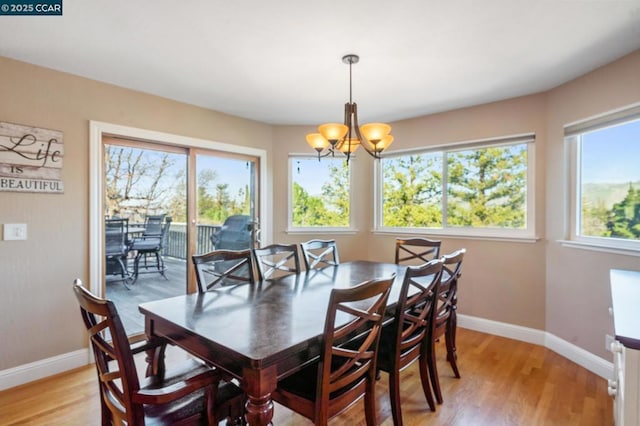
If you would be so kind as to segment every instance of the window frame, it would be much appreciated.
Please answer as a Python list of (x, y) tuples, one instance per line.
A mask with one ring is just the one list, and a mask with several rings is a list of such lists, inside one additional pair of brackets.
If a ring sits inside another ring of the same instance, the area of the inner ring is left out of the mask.
[[(383, 208), (383, 178), (381, 162), (376, 162), (374, 169), (375, 182), (374, 193), (375, 204), (374, 209), (374, 232), (382, 234), (432, 235), (439, 237), (472, 238), (495, 240), (512, 240), (526, 242), (533, 242), (538, 240), (535, 229), (535, 133), (519, 134), (492, 138), (435, 145), (413, 149), (393, 151), (385, 154), (384, 158), (396, 157), (437, 152), (442, 152), (443, 157), (442, 164), (442, 203), (443, 227), (437, 228), (415, 227), (417, 228), (383, 226), (382, 222)], [(524, 229), (496, 228), (452, 227), (446, 225), (447, 199), (447, 165), (446, 154), (457, 151), (509, 145), (515, 145), (525, 143), (527, 147), (526, 200), (526, 225)]]
[[(356, 161), (356, 157), (352, 154), (348, 163), (349, 171), (349, 226), (344, 227), (328, 226), (318, 226), (314, 227), (310, 226), (302, 227), (293, 225), (293, 175), (292, 171), (293, 167), (293, 162), (299, 159), (312, 160), (318, 161), (318, 157), (312, 154), (288, 154), (287, 171), (288, 181), (287, 194), (287, 227), (286, 232), (290, 234), (325, 234), (329, 233), (336, 234), (354, 234), (358, 231), (354, 224), (355, 218), (353, 200), (353, 176), (354, 174), (353, 165)], [(329, 158), (321, 158), (320, 161), (332, 160)], [(343, 158), (338, 157), (339, 160), (347, 160)]]
[(640, 103), (632, 105), (568, 124), (564, 125), (564, 137), (565, 149), (568, 154), (568, 165), (569, 175), (567, 180), (569, 199), (569, 204), (567, 214), (567, 221), (566, 240), (560, 241), (565, 245), (624, 254), (640, 255), (640, 240), (629, 240), (621, 238), (588, 236), (580, 234), (582, 216), (581, 212), (582, 208), (581, 171), (581, 153), (582, 135), (591, 132), (613, 127), (640, 120)]

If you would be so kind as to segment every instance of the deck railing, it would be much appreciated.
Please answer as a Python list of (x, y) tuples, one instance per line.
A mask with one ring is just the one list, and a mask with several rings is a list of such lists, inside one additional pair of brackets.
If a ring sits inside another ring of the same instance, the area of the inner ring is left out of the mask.
[[(186, 233), (186, 224), (182, 223), (171, 223), (168, 236), (167, 241), (162, 253), (165, 256), (181, 259), (186, 259), (187, 248)], [(196, 233), (198, 252), (205, 253), (213, 250), (214, 248), (210, 237), (220, 230), (221, 225), (197, 225), (196, 229)]]

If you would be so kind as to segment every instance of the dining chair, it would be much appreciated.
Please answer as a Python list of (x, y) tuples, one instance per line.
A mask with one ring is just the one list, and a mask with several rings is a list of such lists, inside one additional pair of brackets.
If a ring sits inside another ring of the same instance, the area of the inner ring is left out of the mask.
[(296, 244), (274, 244), (260, 248), (253, 249), (259, 280), (263, 280), (276, 277), (276, 275), (282, 275), (292, 273), (300, 273), (300, 264), (298, 252)]
[[(366, 424), (370, 426), (376, 425), (375, 390), (376, 360), (381, 326), (391, 286), (395, 278), (395, 274), (389, 278), (371, 280), (349, 288), (335, 288), (331, 292), (325, 323), (321, 352), (318, 360), (309, 364), (299, 371), (279, 381), (276, 389), (272, 394), (273, 400), (310, 419), (316, 425), (326, 425), (328, 420), (336, 416), (356, 402), (364, 397)], [(347, 347), (343, 345), (358, 336), (358, 347)]]
[(127, 258), (129, 251), (129, 246), (127, 243), (127, 237), (128, 219), (107, 219), (105, 222), (105, 239), (106, 275), (115, 275), (119, 274), (124, 285), (128, 289), (127, 281), (131, 278), (127, 266)]
[(431, 240), (424, 238), (412, 238), (408, 239), (396, 238), (395, 255), (395, 263), (398, 264), (415, 265), (422, 264), (439, 257), (441, 241)]
[(461, 275), (462, 263), (466, 251), (464, 248), (442, 257), (443, 264), (441, 281), (439, 285), (431, 337), (427, 341), (428, 345), (427, 352), (428, 358), (429, 374), (437, 403), (442, 404), (443, 400), (438, 376), (435, 349), (437, 341), (443, 336), (445, 341), (448, 361), (456, 378), (461, 378), (457, 364), (457, 357), (455, 340), (457, 323), (457, 293), (458, 281)]
[(143, 342), (135, 347), (130, 345), (116, 308), (112, 301), (97, 297), (82, 286), (81, 280), (75, 279), (73, 289), (80, 306), (81, 316), (88, 331), (96, 365), (100, 392), (102, 424), (155, 425), (164, 425), (194, 423), (203, 424), (216, 424), (226, 418), (229, 424), (240, 422), (244, 412), (244, 393), (235, 384), (221, 381), (217, 371), (191, 358), (172, 370), (159, 369), (154, 372), (148, 369), (146, 378), (140, 380), (136, 369), (133, 354), (155, 351), (154, 357), (164, 358), (165, 342), (160, 340)]
[(219, 285), (226, 285), (254, 283), (253, 262), (253, 258), (251, 250), (217, 250), (201, 255), (193, 255), (192, 259), (196, 272), (196, 278), (199, 292), (203, 293)]
[(382, 331), (379, 351), (377, 361), (377, 369), (389, 373), (389, 394), (394, 425), (399, 426), (403, 425), (401, 410), (400, 385), (400, 372), (418, 359), (422, 389), (431, 411), (435, 411), (435, 405), (429, 382), (428, 358), (426, 351), (427, 347), (426, 343), (431, 334), (435, 311), (434, 307), (442, 272), (442, 260), (435, 259), (421, 266), (407, 268), (392, 322), (385, 324)]
[(302, 252), (306, 270), (325, 267), (326, 266), (334, 266), (339, 264), (339, 258), (337, 246), (335, 240), (326, 240), (314, 239), (300, 244), (301, 252)]
[[(164, 260), (162, 256), (162, 251), (167, 241), (169, 229), (172, 221), (171, 217), (162, 215), (164, 222), (161, 227), (160, 234), (155, 234), (147, 233), (146, 227), (142, 237), (133, 239), (130, 250), (137, 251), (134, 260), (134, 270), (133, 274), (134, 282), (138, 278), (140, 271), (140, 262), (142, 259), (144, 263), (143, 268), (149, 272), (158, 272), (166, 279), (165, 273), (166, 267)], [(148, 265), (147, 257), (151, 255), (155, 257), (154, 265)], [(152, 224), (148, 230), (156, 232), (156, 225)]]

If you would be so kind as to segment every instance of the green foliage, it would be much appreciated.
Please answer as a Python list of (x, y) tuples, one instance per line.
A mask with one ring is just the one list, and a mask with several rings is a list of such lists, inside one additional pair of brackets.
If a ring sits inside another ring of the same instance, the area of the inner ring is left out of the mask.
[(636, 240), (640, 239), (640, 191), (634, 189), (632, 185), (629, 185), (629, 189), (626, 196), (622, 201), (615, 203), (609, 213), (609, 219), (607, 223), (607, 228), (609, 232), (608, 236), (618, 238), (632, 239)]
[(595, 202), (591, 202), (586, 196), (582, 196), (581, 234), (587, 236), (609, 236), (609, 232), (607, 225), (609, 215), (609, 211), (601, 199)]
[(383, 225), (391, 227), (440, 227), (442, 223), (441, 205), (442, 201), (442, 189), (441, 162), (439, 158), (429, 155), (411, 155), (384, 160), (383, 168)]
[[(344, 227), (349, 226), (350, 201), (349, 196), (349, 167), (346, 161), (328, 163), (328, 175), (322, 187), (322, 196), (311, 196), (303, 186), (293, 181), (293, 197), (292, 202), (293, 206), (292, 217), (293, 226), (300, 227)], [(325, 178), (323, 175), (317, 178)]]
[(483, 148), (450, 153), (447, 155), (448, 169), (448, 225), (455, 226), (516, 228), (524, 228), (526, 224), (526, 182), (527, 148), (525, 144), (512, 146)]
[(447, 204), (446, 214), (448, 226), (490, 227), (523, 228), (526, 224), (526, 183), (527, 149), (526, 143), (512, 146), (483, 148), (455, 152), (412, 155), (383, 160), (383, 225), (391, 227), (443, 227), (442, 166), (443, 157), (447, 159)]

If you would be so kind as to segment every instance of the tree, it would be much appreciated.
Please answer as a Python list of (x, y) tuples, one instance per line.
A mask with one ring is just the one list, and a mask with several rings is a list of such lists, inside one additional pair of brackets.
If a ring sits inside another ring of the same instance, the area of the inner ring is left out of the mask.
[(629, 239), (640, 239), (640, 191), (634, 189), (631, 183), (627, 194), (623, 200), (614, 204), (609, 213), (610, 218), (607, 224), (607, 228), (609, 231), (609, 236), (613, 237)]
[(293, 225), (298, 227), (315, 226), (327, 226), (327, 222), (325, 220), (327, 216), (327, 212), (323, 202), (319, 197), (310, 196), (304, 188), (295, 181), (293, 184), (293, 206), (292, 217)]
[(609, 236), (610, 233), (607, 227), (609, 215), (609, 211), (606, 207), (603, 201), (599, 199), (596, 203), (590, 202), (587, 197), (583, 196), (582, 199), (581, 226), (581, 234), (587, 236)]
[(105, 214), (110, 216), (125, 215), (131, 219), (138, 221), (142, 221), (145, 215), (161, 208), (167, 202), (168, 190), (175, 178), (169, 172), (175, 160), (167, 153), (114, 145), (105, 145)]
[(326, 226), (349, 226), (350, 203), (349, 168), (347, 161), (343, 161), (337, 165), (333, 161), (329, 166), (329, 178), (322, 186), (322, 203), (324, 207), (324, 218), (322, 219)]
[(502, 147), (493, 147), (448, 153), (447, 157), (448, 177), (448, 188), (447, 217), (449, 225), (458, 226), (523, 228), (526, 224), (525, 208), (526, 198), (526, 179), (527, 149), (526, 144)]
[(438, 227), (442, 225), (442, 184), (441, 167), (437, 157), (430, 155), (411, 155), (385, 160), (383, 164), (383, 222), (384, 226), (397, 227)]

